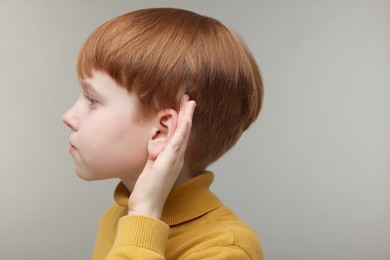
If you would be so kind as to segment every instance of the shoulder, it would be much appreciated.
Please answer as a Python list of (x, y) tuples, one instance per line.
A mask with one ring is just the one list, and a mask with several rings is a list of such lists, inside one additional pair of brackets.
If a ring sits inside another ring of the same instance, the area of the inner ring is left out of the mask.
[(218, 240), (218, 237), (222, 237), (226, 240), (222, 241), (228, 246), (234, 247), (238, 251), (242, 250), (248, 257), (248, 259), (262, 259), (262, 247), (260, 241), (255, 233), (252, 228), (245, 223), (233, 213), (230, 209), (225, 206), (223, 206), (210, 213), (210, 215), (206, 217), (209, 218), (210, 223), (207, 225), (210, 231), (212, 231), (210, 240), (213, 240), (213, 236), (215, 236), (214, 240)]
[[(190, 222), (178, 227), (175, 227), (171, 230), (175, 233), (175, 229), (184, 235), (188, 236), (185, 240), (190, 248), (192, 256), (196, 255), (198, 259), (214, 258), (223, 259), (263, 259), (262, 246), (257, 236), (253, 230), (233, 213), (230, 209), (224, 206), (222, 206)], [(187, 232), (180, 232), (180, 229), (186, 229)]]

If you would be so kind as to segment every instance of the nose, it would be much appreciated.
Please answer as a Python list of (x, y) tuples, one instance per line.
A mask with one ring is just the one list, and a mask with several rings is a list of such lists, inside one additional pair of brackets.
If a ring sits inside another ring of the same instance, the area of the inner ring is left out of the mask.
[(78, 129), (79, 123), (79, 119), (76, 112), (75, 105), (73, 105), (69, 110), (65, 112), (62, 118), (63, 121), (65, 125), (66, 125), (73, 131), (77, 131)]

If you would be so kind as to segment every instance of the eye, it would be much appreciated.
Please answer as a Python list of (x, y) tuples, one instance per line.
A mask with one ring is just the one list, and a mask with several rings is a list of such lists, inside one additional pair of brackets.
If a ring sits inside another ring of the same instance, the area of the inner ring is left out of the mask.
[(90, 103), (90, 105), (94, 105), (98, 103), (98, 101), (89, 95), (87, 94), (84, 95), (84, 96)]

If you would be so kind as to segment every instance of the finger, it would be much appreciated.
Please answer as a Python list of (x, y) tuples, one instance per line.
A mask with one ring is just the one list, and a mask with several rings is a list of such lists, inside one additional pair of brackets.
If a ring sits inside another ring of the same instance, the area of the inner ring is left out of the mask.
[(178, 134), (184, 134), (188, 131), (186, 130), (190, 131), (190, 127), (188, 130), (188, 123), (191, 128), (192, 122), (192, 120), (196, 105), (195, 101), (191, 100), (189, 100), (189, 98), (186, 94), (182, 99), (181, 106), (181, 110), (179, 111), (179, 115), (178, 126), (176, 130), (177, 133), (178, 131)]
[(173, 136), (171, 141), (172, 147), (175, 150), (185, 150), (188, 139), (189, 138), (192, 124), (192, 120), (196, 105), (195, 101), (186, 101), (181, 112), (179, 123), (177, 128)]
[(183, 95), (180, 100), (180, 110), (182, 110), (182, 107), (190, 100), (188, 95)]
[(186, 104), (187, 104), (189, 100), (189, 96), (187, 95), (183, 95), (180, 100), (180, 105), (178, 121), (179, 125), (180, 125), (182, 119), (186, 109)]

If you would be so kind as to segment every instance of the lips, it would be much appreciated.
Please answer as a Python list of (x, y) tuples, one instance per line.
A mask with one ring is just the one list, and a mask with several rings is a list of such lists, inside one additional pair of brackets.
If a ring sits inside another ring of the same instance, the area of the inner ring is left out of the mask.
[(77, 150), (77, 149), (72, 143), (68, 143), (70, 144), (69, 153), (72, 154), (76, 152)]

